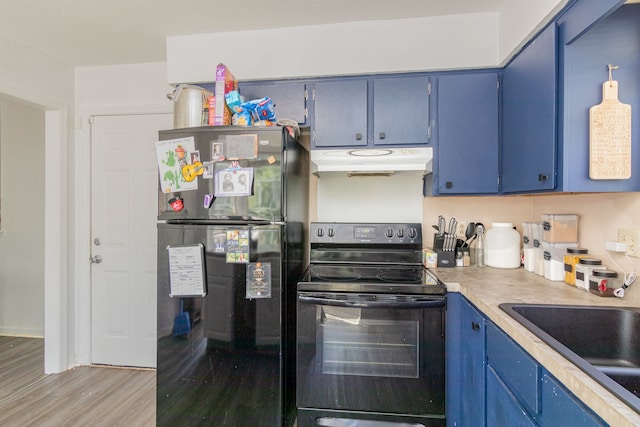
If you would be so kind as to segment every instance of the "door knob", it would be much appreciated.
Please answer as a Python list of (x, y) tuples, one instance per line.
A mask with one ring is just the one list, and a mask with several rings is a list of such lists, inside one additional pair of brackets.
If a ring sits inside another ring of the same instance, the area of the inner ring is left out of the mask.
[(100, 255), (96, 255), (90, 258), (91, 263), (93, 263), (98, 264), (102, 262), (102, 257)]
[(95, 238), (94, 240), (94, 244), (97, 246), (99, 246), (103, 243), (102, 242), (100, 238)]

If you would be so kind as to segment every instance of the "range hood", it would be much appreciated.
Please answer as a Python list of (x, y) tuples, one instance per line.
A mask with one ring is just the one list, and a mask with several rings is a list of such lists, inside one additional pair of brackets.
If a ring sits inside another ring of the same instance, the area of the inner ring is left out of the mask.
[(433, 147), (404, 147), (402, 148), (354, 148), (335, 150), (311, 150), (312, 173), (328, 172), (371, 173), (392, 173), (398, 171), (420, 171), (426, 174), (432, 170)]

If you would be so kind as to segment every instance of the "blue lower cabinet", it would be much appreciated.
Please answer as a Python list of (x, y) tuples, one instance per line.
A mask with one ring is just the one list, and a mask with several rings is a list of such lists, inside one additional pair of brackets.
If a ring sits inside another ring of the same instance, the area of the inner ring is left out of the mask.
[(505, 333), (492, 323), (487, 323), (487, 352), (488, 364), (497, 372), (530, 414), (535, 415), (540, 412), (539, 397), (539, 367), (535, 360), (530, 356)]
[(557, 426), (570, 427), (601, 427), (607, 425), (593, 412), (579, 401), (552, 376), (545, 372), (542, 377), (542, 392), (541, 396), (542, 404), (542, 413), (538, 423), (542, 427), (553, 427)]
[(529, 426), (552, 427), (602, 427), (608, 425), (576, 397), (510, 337), (459, 293), (450, 293), (447, 298), (447, 384), (446, 419), (448, 427), (503, 427), (525, 427)]
[(490, 366), (487, 370), (487, 426), (491, 426), (536, 427), (536, 423), (530, 417), (520, 404), (514, 395), (493, 369)]
[(485, 337), (485, 319), (478, 310), (458, 293), (449, 293), (447, 307), (447, 334), (446, 343), (447, 347), (446, 398), (446, 421), (448, 427), (485, 426), (485, 380), (486, 376)]

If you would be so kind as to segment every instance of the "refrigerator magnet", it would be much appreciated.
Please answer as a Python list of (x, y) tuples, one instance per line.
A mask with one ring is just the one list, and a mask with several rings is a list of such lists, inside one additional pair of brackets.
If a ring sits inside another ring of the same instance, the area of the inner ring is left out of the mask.
[(214, 201), (215, 200), (215, 196), (212, 194), (206, 194), (204, 197), (203, 206), (205, 209), (209, 209)]
[(271, 263), (259, 263), (249, 263), (246, 267), (246, 299), (271, 298)]
[(249, 230), (228, 230), (226, 234), (225, 248), (226, 256), (226, 263), (249, 263)]
[(168, 202), (173, 211), (178, 212), (182, 211), (184, 207), (184, 203), (182, 198), (178, 197), (172, 197)]
[(214, 194), (216, 197), (233, 196), (248, 196), (252, 195), (253, 187), (253, 178), (254, 168), (230, 168), (232, 169), (227, 169), (216, 171), (215, 176), (215, 190)]

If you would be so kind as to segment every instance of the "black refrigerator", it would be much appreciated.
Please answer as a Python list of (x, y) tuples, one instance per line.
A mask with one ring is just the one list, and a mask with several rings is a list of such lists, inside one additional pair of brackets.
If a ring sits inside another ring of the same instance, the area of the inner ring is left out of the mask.
[(157, 329), (157, 426), (292, 426), (295, 419), (295, 307), (296, 285), (308, 260), (307, 240), (309, 177), (308, 131), (283, 128), (201, 127), (160, 131), (158, 146), (159, 186), (158, 198)]

